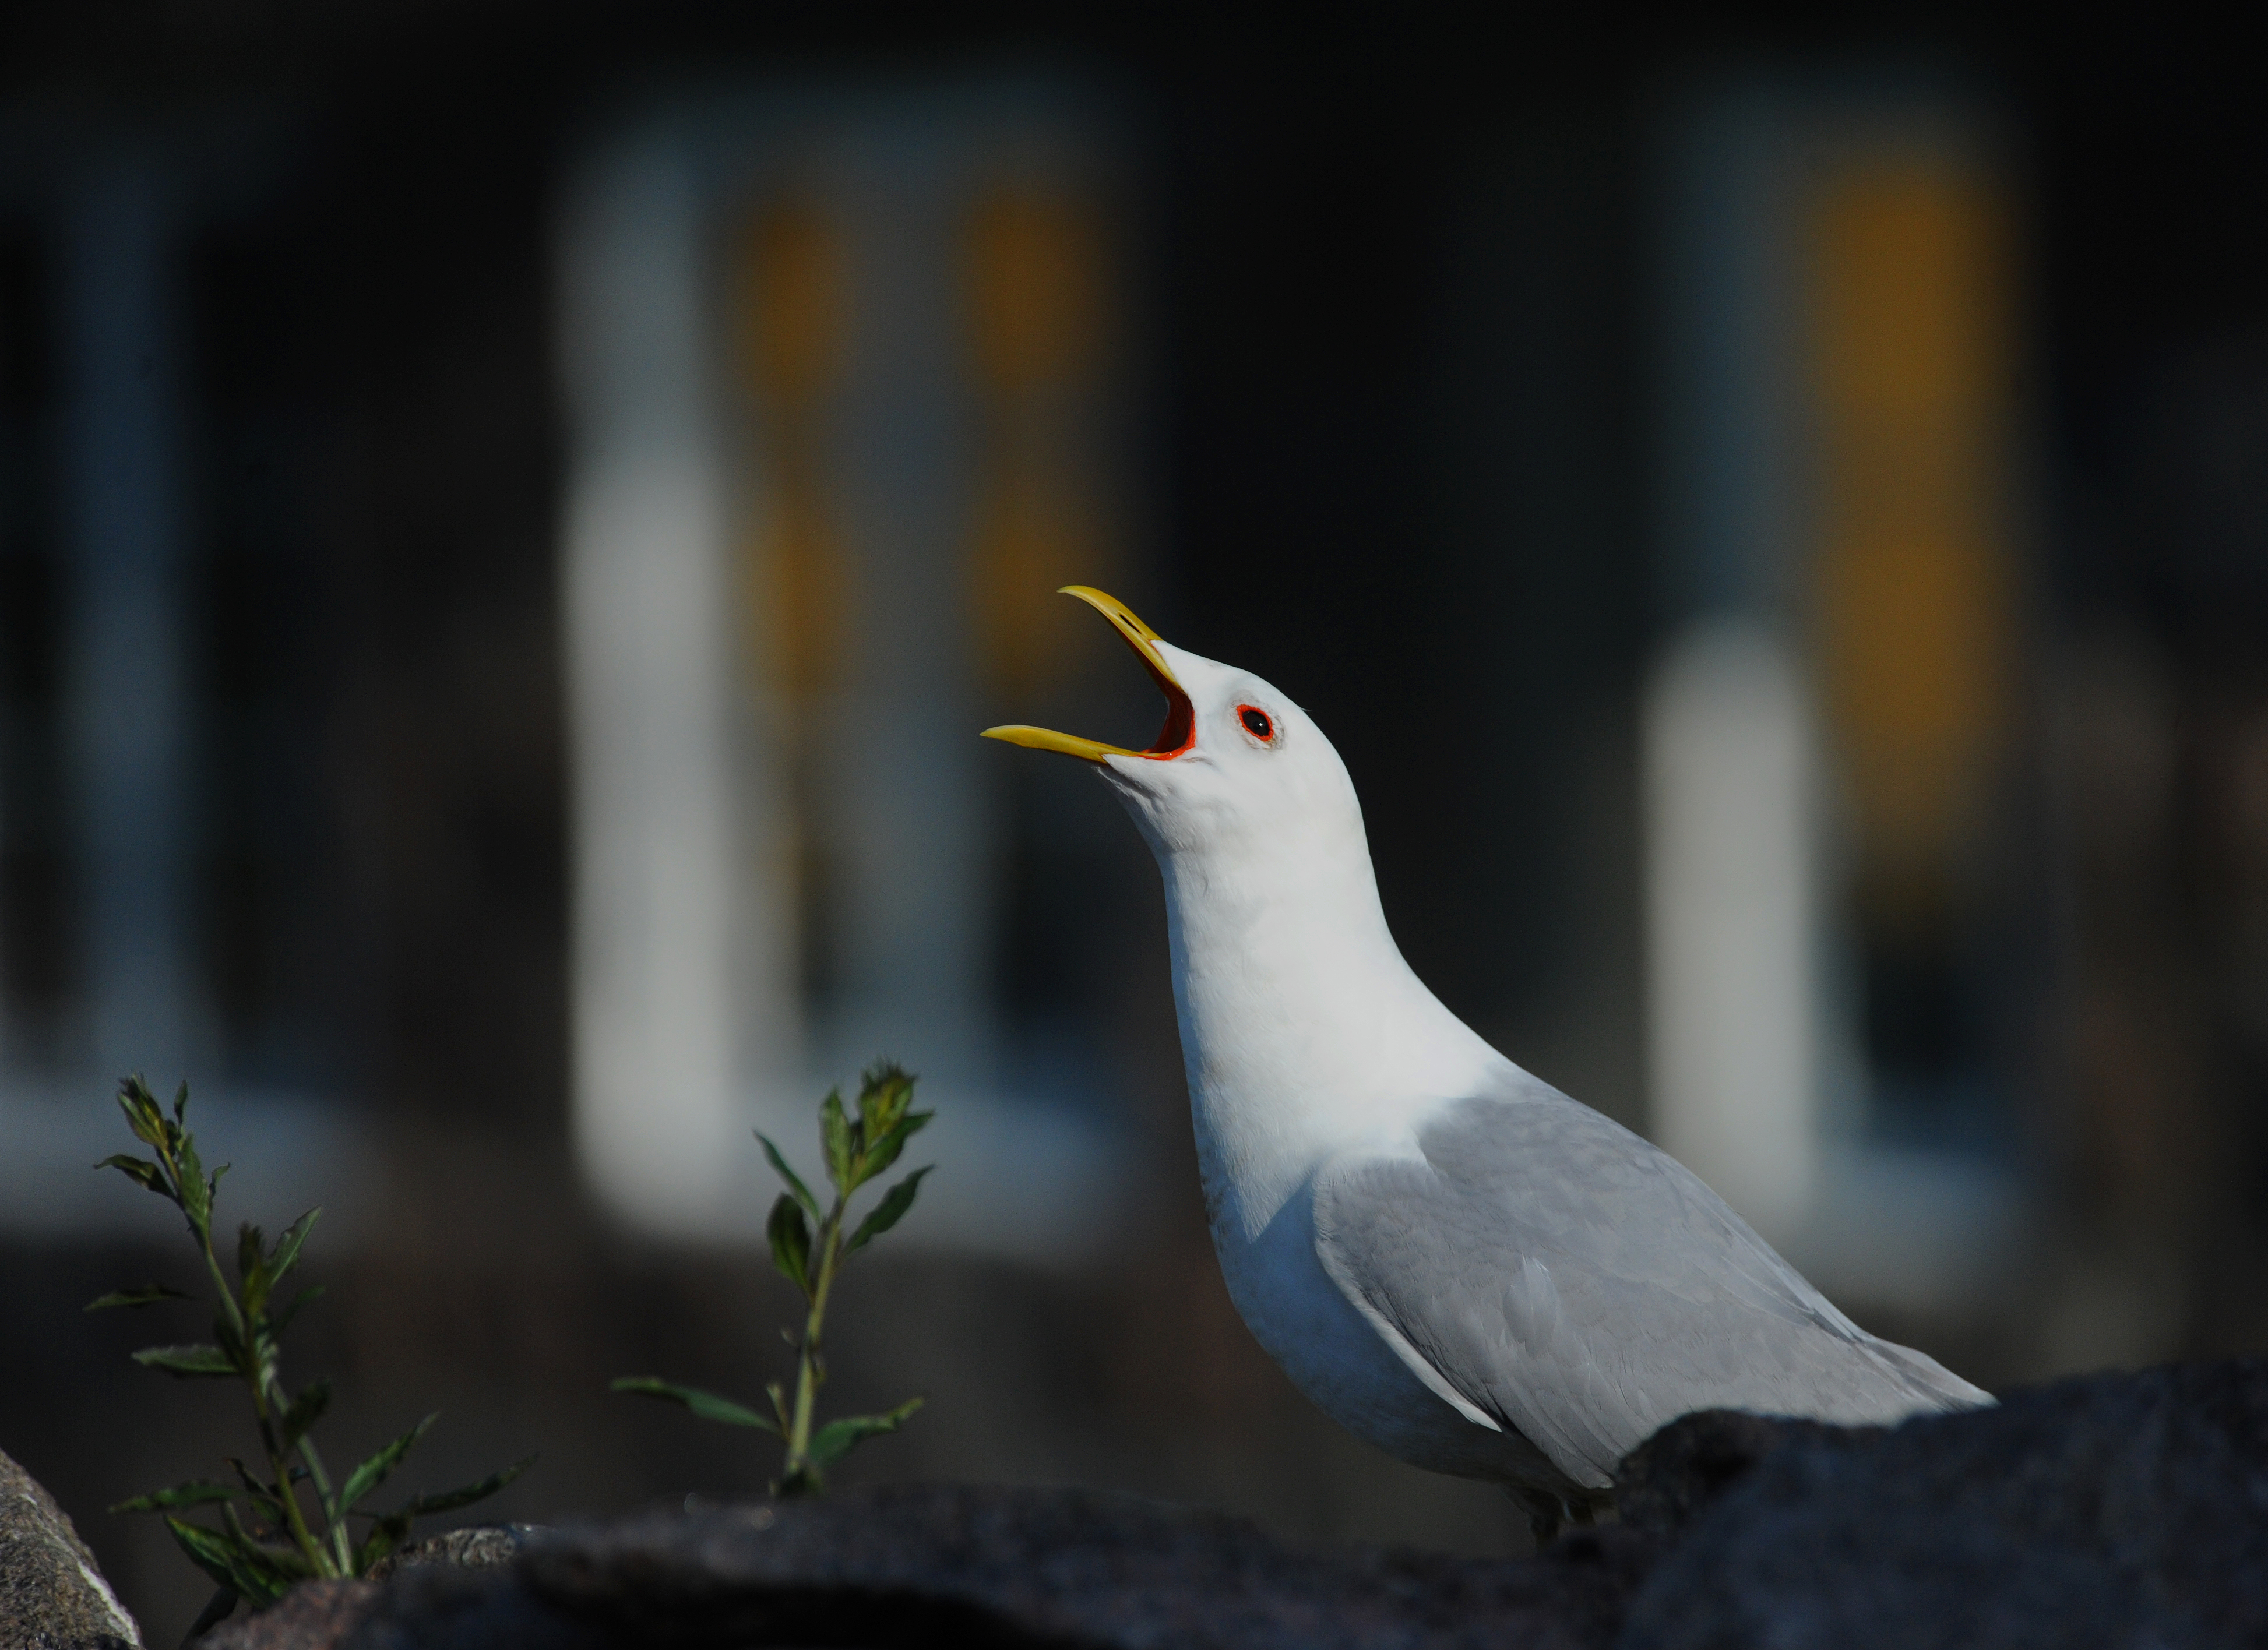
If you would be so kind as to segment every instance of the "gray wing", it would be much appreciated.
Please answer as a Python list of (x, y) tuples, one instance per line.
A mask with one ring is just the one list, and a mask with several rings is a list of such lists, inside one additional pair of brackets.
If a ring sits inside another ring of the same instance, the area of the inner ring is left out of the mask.
[(1418, 1133), (1423, 1160), (1351, 1153), (1323, 1166), (1313, 1186), (1317, 1253), (1332, 1279), (1425, 1383), (1469, 1418), (1517, 1428), (1576, 1484), (1603, 1489), (1624, 1455), (1673, 1418), (1716, 1406), (1861, 1424), (1992, 1401), (1926, 1357), (1859, 1330), (1683, 1166), (1615, 1123), (1524, 1074), (1513, 1098), (1459, 1101)]

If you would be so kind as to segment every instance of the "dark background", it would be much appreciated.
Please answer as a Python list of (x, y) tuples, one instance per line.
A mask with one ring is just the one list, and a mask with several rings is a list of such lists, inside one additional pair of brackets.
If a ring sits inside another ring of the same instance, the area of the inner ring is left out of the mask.
[[(2066, 764), (2038, 805), (2060, 892), (2038, 944), (2055, 959), (2028, 1100), (2029, 1157), (2069, 1249), (2146, 1258), (2186, 1304), (2139, 1356), (2268, 1349), (2268, 260), (2259, 179), (2268, 109), (2245, 55), (2137, 24), (2041, 36), (2007, 18), (1492, 20), (1485, 33), (1447, 20), (1064, 20), (1012, 11), (495, 4), (24, 7), (0, 26), (0, 118), (11, 184), (117, 133), (195, 131), (225, 146), (257, 114), (256, 168), (279, 180), (188, 247), (199, 532), (213, 543), (193, 597), (218, 702), (274, 706), (306, 755), (283, 781), (306, 821), (303, 858), (232, 857), (219, 826), (198, 882), (224, 1014), (243, 1064), (331, 1085), (377, 1122), (384, 1209), (376, 1240), (310, 1264), (333, 1288), (294, 1359), (339, 1375), (335, 1457), (444, 1407), (416, 1479), (446, 1483), (535, 1448), (545, 1459), (496, 1509), (523, 1519), (762, 1484), (765, 1461), (739, 1438), (603, 1396), (608, 1376), (648, 1366), (733, 1389), (773, 1354), (787, 1299), (752, 1256), (630, 1240), (586, 1206), (567, 1153), (567, 820), (555, 564), (563, 453), (550, 349), (553, 212), (563, 157), (614, 99), (681, 77), (887, 77), (1032, 65), (1107, 85), (1139, 129), (1140, 469), (1164, 633), (1270, 676), (1327, 726), (1362, 786), (1387, 909), (1418, 971), (1522, 1062), (1623, 1117), (1641, 1119), (1636, 723), (1640, 669), (1660, 637), (1644, 143), (1663, 86), (1712, 61), (1944, 62), (1992, 91), (2015, 136), (2026, 206), (2028, 394), (2043, 527), (2031, 575), (2037, 682), (2139, 706), (2147, 762)], [(1382, 1464), (1307, 1411), (1234, 1322), (1201, 1232), (1150, 866), (1129, 831), (1109, 893), (1141, 936), (1094, 989), (1179, 1201), (1135, 1254), (1076, 1273), (879, 1252), (843, 1300), (833, 1398), (850, 1408), (927, 1390), (932, 1411), (853, 1474), (1089, 1482), (1245, 1510), (1299, 1532), (1510, 1550), (1523, 1539), (1492, 1495)], [(0, 1443), (59, 1495), (157, 1643), (184, 1625), (203, 1588), (150, 1522), (105, 1515), (108, 1501), (210, 1469), (236, 1396), (165, 1383), (125, 1361), (148, 1325), (79, 1316), (80, 1302), (166, 1263), (131, 1243), (17, 1235), (0, 1247)], [(10, 776), (0, 925), (22, 1024), (70, 986), (62, 848), (37, 830), (38, 753)], [(19, 431), (0, 507), (17, 539), (39, 541), (40, 242), (14, 210), (0, 212), (0, 392)], [(0, 668), (14, 703), (52, 695), (58, 591), (38, 557), (0, 558)], [(1979, 1320), (1869, 1325), (1916, 1337), (1988, 1384), (2048, 1374), (2061, 1356), (2016, 1307)], [(1008, 969), (1010, 991), (1044, 990), (1045, 968)]]

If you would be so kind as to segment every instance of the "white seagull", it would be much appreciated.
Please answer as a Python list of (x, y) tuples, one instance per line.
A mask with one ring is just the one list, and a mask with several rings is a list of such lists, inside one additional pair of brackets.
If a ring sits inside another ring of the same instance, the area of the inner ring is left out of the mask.
[(1424, 1470), (1502, 1484), (1524, 1505), (1539, 1543), (1609, 1500), (1619, 1462), (1675, 1417), (1718, 1406), (1855, 1425), (1992, 1403), (1991, 1396), (1923, 1355), (1858, 1329), (1686, 1168), (1636, 1135), (1522, 1070), (1457, 1019), (1411, 971), (1385, 923), (1352, 781), (1320, 726), (1267, 681), (1168, 645), (1117, 600), (1087, 586), (1068, 586), (1113, 623), (1167, 696), (1168, 714), (1158, 741), (1138, 752), (1032, 726), (996, 726), (984, 736), (1094, 762), (1154, 852), (1166, 888), (1173, 983), (1210, 1227), (1228, 1289), (1248, 1327), (1303, 1394), (1357, 1437)]

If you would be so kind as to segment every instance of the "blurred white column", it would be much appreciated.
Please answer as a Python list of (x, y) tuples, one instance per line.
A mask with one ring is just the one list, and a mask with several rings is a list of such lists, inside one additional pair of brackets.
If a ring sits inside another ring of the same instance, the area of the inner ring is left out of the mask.
[(1646, 685), (1642, 724), (1651, 1130), (1825, 1288), (1911, 1308), (1938, 1306), (1977, 1285), (2006, 1241), (2013, 1203), (2001, 1177), (1959, 1153), (1894, 1148), (1864, 1131), (1868, 1074), (1853, 1002), (1836, 965), (1852, 924), (1839, 881), (1851, 840), (1830, 761), (1845, 761), (1819, 677), (1822, 477), (1817, 210), (1830, 169), (1936, 151), (1950, 118), (1939, 92), (1890, 81), (1759, 72), (1712, 75), (1666, 106), (1659, 136), (1664, 461), (1660, 565), (1670, 624)]
[(1698, 625), (1676, 640), (1658, 667), (1645, 700), (1643, 764), (1651, 1085), (1654, 1138), (1762, 1230), (1785, 1237), (1804, 1217), (1818, 1187), (1821, 1041), (1817, 1007), (1816, 766), (1806, 687), (1786, 646), (1764, 624), (1734, 619)]
[[(906, 1239), (1060, 1262), (1111, 1232), (1106, 1212), (1124, 1174), (1109, 1130), (1073, 1096), (1005, 1091), (991, 976), (997, 830), (986, 804), (970, 569), (972, 413), (963, 269), (969, 205), (1018, 154), (1063, 144), (1064, 113), (983, 92), (692, 99), (615, 137), (583, 168), (563, 218), (560, 350), (573, 441), (563, 556), (575, 816), (574, 1109), (578, 1153), (595, 1188), (621, 1215), (651, 1230), (759, 1240), (772, 1181), (748, 1135), (760, 1126), (807, 1165), (818, 1096), (882, 1055), (914, 1068), (939, 1118), (915, 1160), (951, 1165), (925, 1186)], [(843, 373), (827, 404), (821, 463), (841, 609), (826, 681), (791, 701), (767, 655), (762, 550), (769, 463), (761, 393), (735, 398), (729, 362), (763, 288), (734, 287), (734, 236), (777, 201), (817, 203), (843, 247)], [(797, 977), (796, 829), (822, 844), (829, 991), (807, 1003)], [(787, 714), (814, 769), (808, 795), (788, 785)]]
[(1790, 263), (1788, 125), (1784, 97), (1768, 82), (1717, 84), (1674, 106), (1663, 130), (1665, 495), (1663, 571), (1675, 624), (1648, 682), (1642, 722), (1651, 1122), (1655, 1138), (1756, 1226), (1782, 1239), (1802, 1219), (1816, 1190), (1821, 1139), (1816, 773), (1809, 681), (1789, 642), (1800, 559), (1798, 341), (1790, 314), (1799, 288)]
[(805, 1136), (815, 1093), (886, 1053), (917, 1070), (938, 1122), (924, 1138), (924, 1156), (951, 1167), (925, 1182), (911, 1240), (1055, 1262), (1087, 1250), (1107, 1232), (1122, 1170), (1107, 1130), (1075, 1094), (1016, 1094), (1005, 1088), (993, 977), (997, 830), (981, 769), (994, 753), (974, 735), (981, 724), (970, 552), (975, 434), (964, 288), (969, 209), (1010, 152), (1060, 141), (1062, 133), (1008, 118), (1006, 144), (983, 111), (913, 101), (894, 109), (877, 102), (838, 134), (824, 171), (849, 243), (851, 350), (841, 412), (842, 508), (851, 585), (854, 662), (825, 709), (823, 828), (837, 853), (836, 997), (814, 1039), (822, 1070), (772, 1114), (791, 1139)]
[(574, 777), (574, 1124), (584, 1169), (606, 1201), (649, 1227), (696, 1232), (713, 1225), (744, 1162), (744, 1052), (785, 1072), (797, 1065), (785, 965), (749, 947), (784, 949), (784, 915), (748, 909), (776, 891), (739, 862), (757, 849), (764, 776), (733, 713), (740, 703), (730, 502), (717, 429), (703, 204), (693, 150), (661, 128), (622, 141), (585, 173), (563, 220), (559, 348), (573, 443), (563, 548), (563, 600)]

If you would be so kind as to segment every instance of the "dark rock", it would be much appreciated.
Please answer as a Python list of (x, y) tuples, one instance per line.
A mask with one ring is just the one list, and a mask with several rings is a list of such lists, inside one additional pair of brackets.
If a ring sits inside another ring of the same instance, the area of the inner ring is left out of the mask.
[(1663, 1537), (1674, 1536), (1762, 1461), (1790, 1442), (1822, 1440), (1881, 1431), (1874, 1428), (1839, 1428), (1815, 1422), (1765, 1417), (1744, 1411), (1718, 1410), (1697, 1412), (1666, 1425), (1624, 1460), (1617, 1473), (1616, 1513), (1623, 1525)]
[(401, 1572), (428, 1566), (476, 1570), (500, 1568), (512, 1563), (534, 1537), (548, 1533), (536, 1525), (474, 1526), (442, 1533), (402, 1548), (376, 1565), (365, 1580), (328, 1580), (303, 1583), (271, 1609), (223, 1624), (198, 1641), (202, 1650), (326, 1650), (338, 1644), (379, 1602), (382, 1583)]
[(541, 1527), (523, 1524), (471, 1527), (444, 1532), (400, 1549), (372, 1568), (368, 1579), (381, 1581), (399, 1571), (423, 1565), (440, 1564), (471, 1568), (498, 1566), (511, 1563), (532, 1538), (546, 1533)]
[[(267, 1614), (217, 1631), (210, 1650), (622, 1650), (622, 1646), (956, 1646), (1095, 1650), (1102, 1646), (1518, 1646), (1520, 1650), (1876, 1649), (2268, 1645), (2268, 1364), (2241, 1362), (2089, 1377), (2014, 1395), (1998, 1408), (1878, 1428), (1847, 1429), (1721, 1412), (1690, 1416), (1663, 1430), (1625, 1462), (1622, 1524), (1567, 1536), (1535, 1559), (1486, 1562), (1434, 1554), (1293, 1548), (1241, 1521), (1076, 1491), (890, 1489), (816, 1502), (722, 1506), (522, 1535), (507, 1566), (407, 1563), (388, 1582), (304, 1586)], [(497, 1549), (461, 1536), (464, 1557)]]
[[(1886, 1431), (1763, 1424), (1789, 1435), (1756, 1455), (1697, 1515), (1639, 1591), (1620, 1642), (1624, 1650), (1709, 1650), (1768, 1644), (1778, 1650), (1945, 1645), (1992, 1650), (2103, 1646), (2213, 1646), (2268, 1644), (2268, 1364), (2247, 1360), (2080, 1378), (2012, 1395), (1998, 1408), (1918, 1420)], [(1680, 1427), (1705, 1436), (1712, 1418), (1689, 1418), (1651, 1441), (1646, 1449), (1675, 1456)], [(1730, 1447), (1690, 1450), (1697, 1477), (1722, 1468)], [(1683, 1492), (1665, 1484), (1665, 1505)]]
[(44, 1489), (4, 1453), (0, 1453), (0, 1646), (18, 1650), (141, 1650), (137, 1625), (117, 1601), (70, 1520)]
[(1109, 1646), (1386, 1646), (1410, 1650), (1515, 1644), (1538, 1650), (1605, 1650), (1654, 1546), (1632, 1532), (1608, 1529), (1569, 1537), (1540, 1560), (1500, 1562), (1360, 1549), (1316, 1552), (1288, 1547), (1245, 1521), (1079, 1492), (945, 1487), (887, 1489), (814, 1502), (738, 1506), (558, 1531), (532, 1542), (505, 1573), (428, 1565), (364, 1594), (329, 1593), (302, 1606), (303, 1587), (263, 1617), (214, 1633), (210, 1650), (453, 1650), (507, 1643), (530, 1650), (615, 1650), (618, 1646), (969, 1645), (1030, 1650)]
[(372, 1568), (368, 1580), (314, 1581), (299, 1585), (271, 1609), (223, 1624), (199, 1641), (201, 1650), (318, 1650), (336, 1645), (374, 1607), (381, 1594), (380, 1584), (403, 1571), (431, 1565), (476, 1570), (498, 1568), (512, 1562), (533, 1537), (547, 1533), (538, 1525), (473, 1526), (443, 1532), (400, 1549)]
[(197, 1650), (332, 1650), (372, 1610), (384, 1589), (379, 1582), (355, 1580), (308, 1580), (293, 1587), (283, 1599), (265, 1610), (226, 1619), (195, 1642)]

